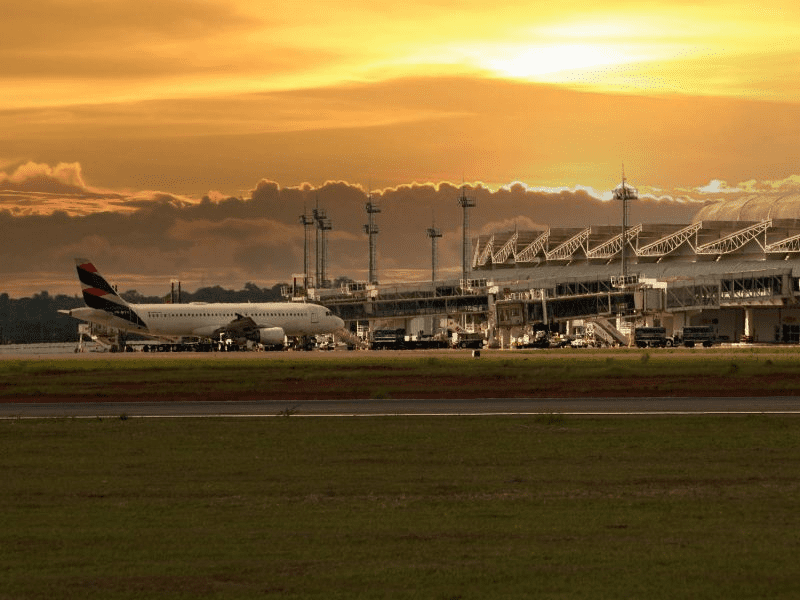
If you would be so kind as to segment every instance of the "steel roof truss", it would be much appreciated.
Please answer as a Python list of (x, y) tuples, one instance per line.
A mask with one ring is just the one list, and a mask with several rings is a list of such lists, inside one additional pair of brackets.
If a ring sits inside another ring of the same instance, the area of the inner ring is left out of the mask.
[(696, 247), (695, 252), (700, 255), (719, 255), (732, 253), (738, 250), (754, 239), (763, 250), (766, 244), (761, 242), (757, 237), (766, 232), (766, 230), (772, 226), (772, 220), (764, 220), (719, 239)]
[(513, 254), (516, 247), (516, 243), (518, 238), (518, 231), (514, 233), (498, 252), (492, 254), (492, 260), (493, 264), (500, 264), (505, 263), (509, 256)]
[(695, 223), (680, 230), (635, 250), (638, 257), (662, 257), (672, 252), (684, 243), (688, 241), (702, 227), (702, 223)]
[(545, 253), (547, 260), (570, 260), (578, 249), (583, 247), (586, 252), (586, 245), (591, 229), (587, 228), (561, 244), (551, 251)]
[(766, 245), (764, 249), (765, 253), (795, 253), (800, 252), (800, 234)]
[[(587, 252), (587, 258), (592, 259), (610, 259), (621, 252), (621, 248), (622, 232), (609, 240), (595, 247)], [(642, 224), (637, 225), (628, 229), (626, 233), (626, 239), (629, 244), (642, 230)]]
[(473, 260), (473, 266), (484, 266), (487, 262), (492, 254), (495, 236), (494, 237), (494, 233), (487, 242), (483, 250), (482, 250), (478, 256), (478, 249), (476, 246), (476, 255), (478, 257)]
[(519, 253), (515, 253), (514, 258), (515, 262), (520, 263), (533, 262), (538, 255), (543, 252), (549, 239), (550, 234), (550, 230), (543, 233), (535, 240), (528, 245)]

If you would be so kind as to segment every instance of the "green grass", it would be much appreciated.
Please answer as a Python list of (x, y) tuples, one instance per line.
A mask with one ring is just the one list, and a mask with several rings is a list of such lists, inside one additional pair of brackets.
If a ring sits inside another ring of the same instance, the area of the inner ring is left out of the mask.
[(281, 390), (303, 390), (317, 397), (393, 398), (420, 395), (443, 386), (450, 391), (493, 396), (554, 394), (559, 388), (598, 390), (606, 386), (611, 393), (633, 387), (619, 382), (632, 378), (646, 380), (654, 392), (666, 390), (677, 395), (694, 393), (713, 377), (717, 386), (727, 383), (731, 390), (756, 395), (795, 393), (800, 389), (800, 349), (730, 350), (714, 351), (658, 350), (585, 351), (485, 352), (479, 360), (462, 353), (421, 356), (415, 354), (380, 357), (363, 352), (322, 359), (310, 359), (295, 355), (255, 355), (233, 359), (210, 357), (117, 356), (115, 360), (92, 358), (85, 360), (0, 360), (0, 400), (55, 396), (151, 398), (213, 394), (228, 396), (279, 394)]
[(196, 419), (14, 420), (0, 422), (0, 598), (465, 598), (772, 598), (797, 596), (799, 576), (800, 419), (791, 417), (573, 418), (555, 414), (532, 417), (330, 419), (292, 418), (274, 419)]

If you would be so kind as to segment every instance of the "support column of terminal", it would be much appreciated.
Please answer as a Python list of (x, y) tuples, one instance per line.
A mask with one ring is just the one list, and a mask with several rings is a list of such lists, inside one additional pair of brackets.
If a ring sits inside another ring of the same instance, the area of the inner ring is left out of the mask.
[(749, 341), (755, 341), (755, 333), (754, 308), (745, 308), (744, 311), (745, 320), (744, 321), (744, 334), (745, 338)]

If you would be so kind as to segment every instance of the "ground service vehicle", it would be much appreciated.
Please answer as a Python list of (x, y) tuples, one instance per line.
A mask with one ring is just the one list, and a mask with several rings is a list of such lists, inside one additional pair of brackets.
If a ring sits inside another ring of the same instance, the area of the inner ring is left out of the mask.
[(715, 332), (710, 326), (689, 326), (682, 329), (682, 339), (683, 345), (690, 348), (695, 346), (697, 344), (701, 344), (705, 347), (710, 347), (718, 340)]
[(416, 336), (406, 336), (404, 347), (408, 349), (442, 349), (450, 347), (447, 339), (440, 336), (420, 334)]
[(453, 348), (460, 348), (464, 349), (468, 348), (475, 349), (480, 349), (483, 347), (484, 337), (481, 332), (476, 332), (472, 333), (458, 331), (460, 332), (455, 332), (452, 338), (451, 344)]
[(651, 347), (669, 347), (673, 346), (673, 338), (666, 336), (666, 329), (663, 327), (637, 327), (634, 331), (634, 344), (638, 347), (642, 348)]
[(379, 329), (374, 331), (372, 338), (371, 349), (377, 350), (382, 349), (403, 349), (405, 346), (406, 329), (402, 328), (396, 329)]

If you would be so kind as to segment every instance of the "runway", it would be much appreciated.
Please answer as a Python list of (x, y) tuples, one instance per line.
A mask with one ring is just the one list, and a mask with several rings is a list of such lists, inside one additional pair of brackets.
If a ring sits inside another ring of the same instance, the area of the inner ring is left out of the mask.
[(523, 415), (559, 414), (581, 416), (641, 415), (645, 416), (721, 414), (800, 414), (800, 396), (778, 397), (707, 398), (703, 397), (659, 398), (594, 398), (572, 399), (542, 398), (514, 399), (454, 399), (442, 400), (420, 399), (314, 400), (306, 401), (283, 401), (277, 400), (212, 402), (198, 401), (51, 403), (0, 403), (0, 419), (37, 418), (76, 418), (137, 417), (147, 418), (248, 417), (358, 417), (396, 416)]

